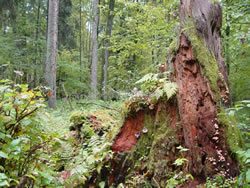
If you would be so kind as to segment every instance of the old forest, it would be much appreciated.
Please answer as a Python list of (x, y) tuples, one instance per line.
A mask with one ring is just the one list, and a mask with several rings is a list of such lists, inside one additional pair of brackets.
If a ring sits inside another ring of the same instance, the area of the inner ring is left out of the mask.
[(35, 187), (69, 187), (170, 188), (191, 188), (200, 187), (213, 188), (250, 187), (250, 0), (126, 0), (0, 0), (0, 162), (0, 187), (30, 188)]

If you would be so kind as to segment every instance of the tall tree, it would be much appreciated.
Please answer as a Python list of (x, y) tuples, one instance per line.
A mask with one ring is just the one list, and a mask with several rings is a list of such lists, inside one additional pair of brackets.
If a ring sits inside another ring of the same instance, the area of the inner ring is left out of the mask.
[(54, 108), (56, 107), (56, 63), (57, 49), (58, 29), (58, 16), (59, 4), (59, 0), (49, 0), (48, 15), (48, 19), (47, 40), (47, 51), (46, 55), (45, 72), (45, 79), (47, 86), (49, 86), (51, 90), (48, 97), (49, 99), (48, 104), (49, 102), (49, 107)]
[[(41, 25), (41, 1), (38, 1), (37, 9), (36, 24), (35, 41), (36, 42), (35, 55), (33, 62), (33, 63), (37, 68), (38, 61), (40, 60), (40, 56), (39, 47), (38, 41), (41, 28), (40, 29)], [(35, 67), (34, 71), (33, 80), (33, 86), (34, 88), (37, 84), (38, 78), (37, 70)]]
[[(80, 73), (82, 73), (82, 0), (80, 0), (79, 5), (79, 28), (80, 26), (79, 33), (79, 38), (80, 42), (79, 49), (80, 56), (79, 59), (80, 57), (79, 63), (80, 61)], [(80, 74), (80, 82), (82, 77)]]
[(109, 41), (111, 36), (113, 23), (114, 13), (115, 0), (110, 0), (109, 3), (109, 7), (107, 19), (106, 34), (106, 38), (104, 42), (104, 46), (105, 50), (104, 55), (104, 62), (105, 60), (103, 67), (103, 75), (102, 92), (102, 96), (106, 101), (107, 97), (106, 91), (108, 75), (109, 56), (109, 49), (110, 43)]
[(93, 13), (92, 32), (92, 54), (91, 73), (91, 92), (90, 96), (92, 99), (96, 99), (98, 95), (98, 89), (97, 87), (98, 77), (97, 73), (98, 69), (98, 30), (99, 14), (99, 10), (98, 6), (99, 4), (99, 0), (93, 0), (92, 9)]
[(58, 49), (60, 50), (64, 48), (70, 50), (76, 48), (76, 44), (75, 35), (71, 22), (69, 20), (73, 10), (72, 9), (73, 7), (72, 0), (64, 0), (59, 2), (58, 24)]

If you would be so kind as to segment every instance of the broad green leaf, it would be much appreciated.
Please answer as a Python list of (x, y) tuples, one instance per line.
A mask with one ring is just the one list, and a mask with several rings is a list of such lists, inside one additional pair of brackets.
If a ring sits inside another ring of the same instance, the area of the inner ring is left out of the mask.
[(186, 161), (189, 161), (185, 158), (179, 158), (175, 160), (174, 165), (179, 166), (183, 165)]
[(4, 158), (8, 159), (8, 154), (4, 153), (6, 152), (0, 151), (0, 158)]
[(8, 181), (6, 180), (1, 180), (0, 178), (0, 187), (9, 187), (10, 185)]
[(250, 169), (248, 169), (246, 173), (246, 182), (249, 183), (250, 183)]
[(0, 173), (0, 180), (7, 179), (8, 179), (8, 178), (5, 173)]
[(103, 181), (99, 183), (99, 188), (104, 188), (105, 186), (105, 181)]

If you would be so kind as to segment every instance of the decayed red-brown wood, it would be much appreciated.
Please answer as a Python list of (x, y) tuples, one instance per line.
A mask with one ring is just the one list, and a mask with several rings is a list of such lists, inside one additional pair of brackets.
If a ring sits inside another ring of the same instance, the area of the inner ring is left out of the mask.
[[(219, 173), (227, 177), (233, 177), (237, 175), (238, 171), (238, 167), (236, 161), (232, 159), (229, 153), (229, 149), (227, 145), (223, 126), (219, 124), (217, 117), (218, 111), (218, 102), (215, 98), (215, 94), (211, 90), (209, 81), (202, 73), (202, 62), (199, 62), (194, 55), (192, 44), (187, 37), (182, 33), (180, 37), (179, 49), (174, 60), (175, 80), (179, 88), (177, 97), (180, 117), (184, 136), (185, 144), (189, 149), (189, 170), (196, 177), (204, 178), (208, 176), (212, 176)], [(210, 0), (181, 0), (180, 14), (181, 25), (184, 29), (188, 22), (193, 22), (195, 26), (194, 30), (199, 37), (202, 38), (208, 49), (215, 57), (218, 64), (220, 79), (217, 81), (223, 103), (226, 104), (229, 102), (229, 97), (227, 71), (222, 55), (222, 50), (220, 38), (220, 32), (222, 21), (222, 12), (219, 4), (210, 2)], [(195, 49), (199, 52), (199, 49)]]
[(144, 112), (142, 111), (137, 112), (134, 116), (129, 117), (125, 120), (124, 124), (116, 138), (112, 146), (112, 150), (115, 152), (121, 152), (128, 151), (136, 144), (139, 137), (140, 137), (141, 131), (143, 129), (144, 117)]
[(219, 3), (212, 2), (211, 0), (180, 0), (180, 14), (181, 28), (189, 27), (185, 24), (190, 21), (194, 23), (197, 34), (199, 36), (203, 39), (206, 44), (208, 48), (214, 55), (217, 61), (220, 74), (220, 80), (218, 80), (218, 85), (221, 92), (222, 102), (227, 106), (230, 102), (229, 98), (228, 79), (227, 68), (225, 64), (223, 56), (222, 57), (223, 52), (221, 42), (221, 35), (220, 31), (222, 24), (222, 9)]
[(234, 177), (238, 172), (237, 162), (233, 160), (228, 152), (229, 148), (226, 144), (226, 140), (223, 128), (223, 126), (219, 124), (217, 117), (217, 107), (214, 95), (209, 86), (209, 81), (201, 74), (201, 66), (200, 64), (194, 55), (192, 45), (186, 36), (183, 33), (180, 38), (180, 46), (174, 62), (174, 69), (175, 71), (174, 76), (178, 86), (178, 92), (177, 96), (180, 118), (181, 124), (183, 131), (185, 145), (189, 150), (188, 156), (189, 160), (189, 171), (196, 177), (202, 179), (219, 173), (228, 177)]

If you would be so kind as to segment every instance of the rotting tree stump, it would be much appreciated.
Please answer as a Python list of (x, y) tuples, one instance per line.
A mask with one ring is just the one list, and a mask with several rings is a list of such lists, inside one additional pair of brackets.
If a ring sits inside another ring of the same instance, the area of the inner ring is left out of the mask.
[[(239, 166), (235, 158), (234, 148), (241, 146), (241, 141), (232, 128), (230, 124), (226, 123), (226, 116), (221, 116), (224, 107), (230, 103), (229, 98), (228, 80), (226, 67), (222, 55), (222, 50), (220, 38), (220, 32), (222, 21), (222, 12), (219, 3), (210, 0), (180, 0), (180, 10), (181, 30), (178, 44), (168, 67), (172, 67), (172, 81), (176, 82), (178, 86), (178, 92), (175, 98), (168, 101), (159, 101), (154, 109), (144, 109), (127, 117), (122, 128), (113, 143), (112, 149), (115, 153), (115, 158), (111, 163), (112, 171), (109, 176), (109, 184), (117, 185), (127, 179), (135, 180), (135, 177), (139, 177), (150, 184), (156, 187), (165, 187), (167, 179), (175, 173), (183, 172), (192, 174), (195, 180), (185, 183), (182, 187), (192, 187), (205, 182), (207, 177), (213, 177), (217, 175), (223, 176), (226, 178), (238, 176), (239, 170)], [(173, 165), (174, 161), (180, 157), (184, 157), (188, 159), (187, 165), (179, 166)], [(180, 145), (185, 147), (189, 150), (183, 154), (175, 148)], [(232, 132), (235, 145), (231, 146), (228, 137), (230, 131)], [(143, 186), (139, 182), (137, 186)]]

